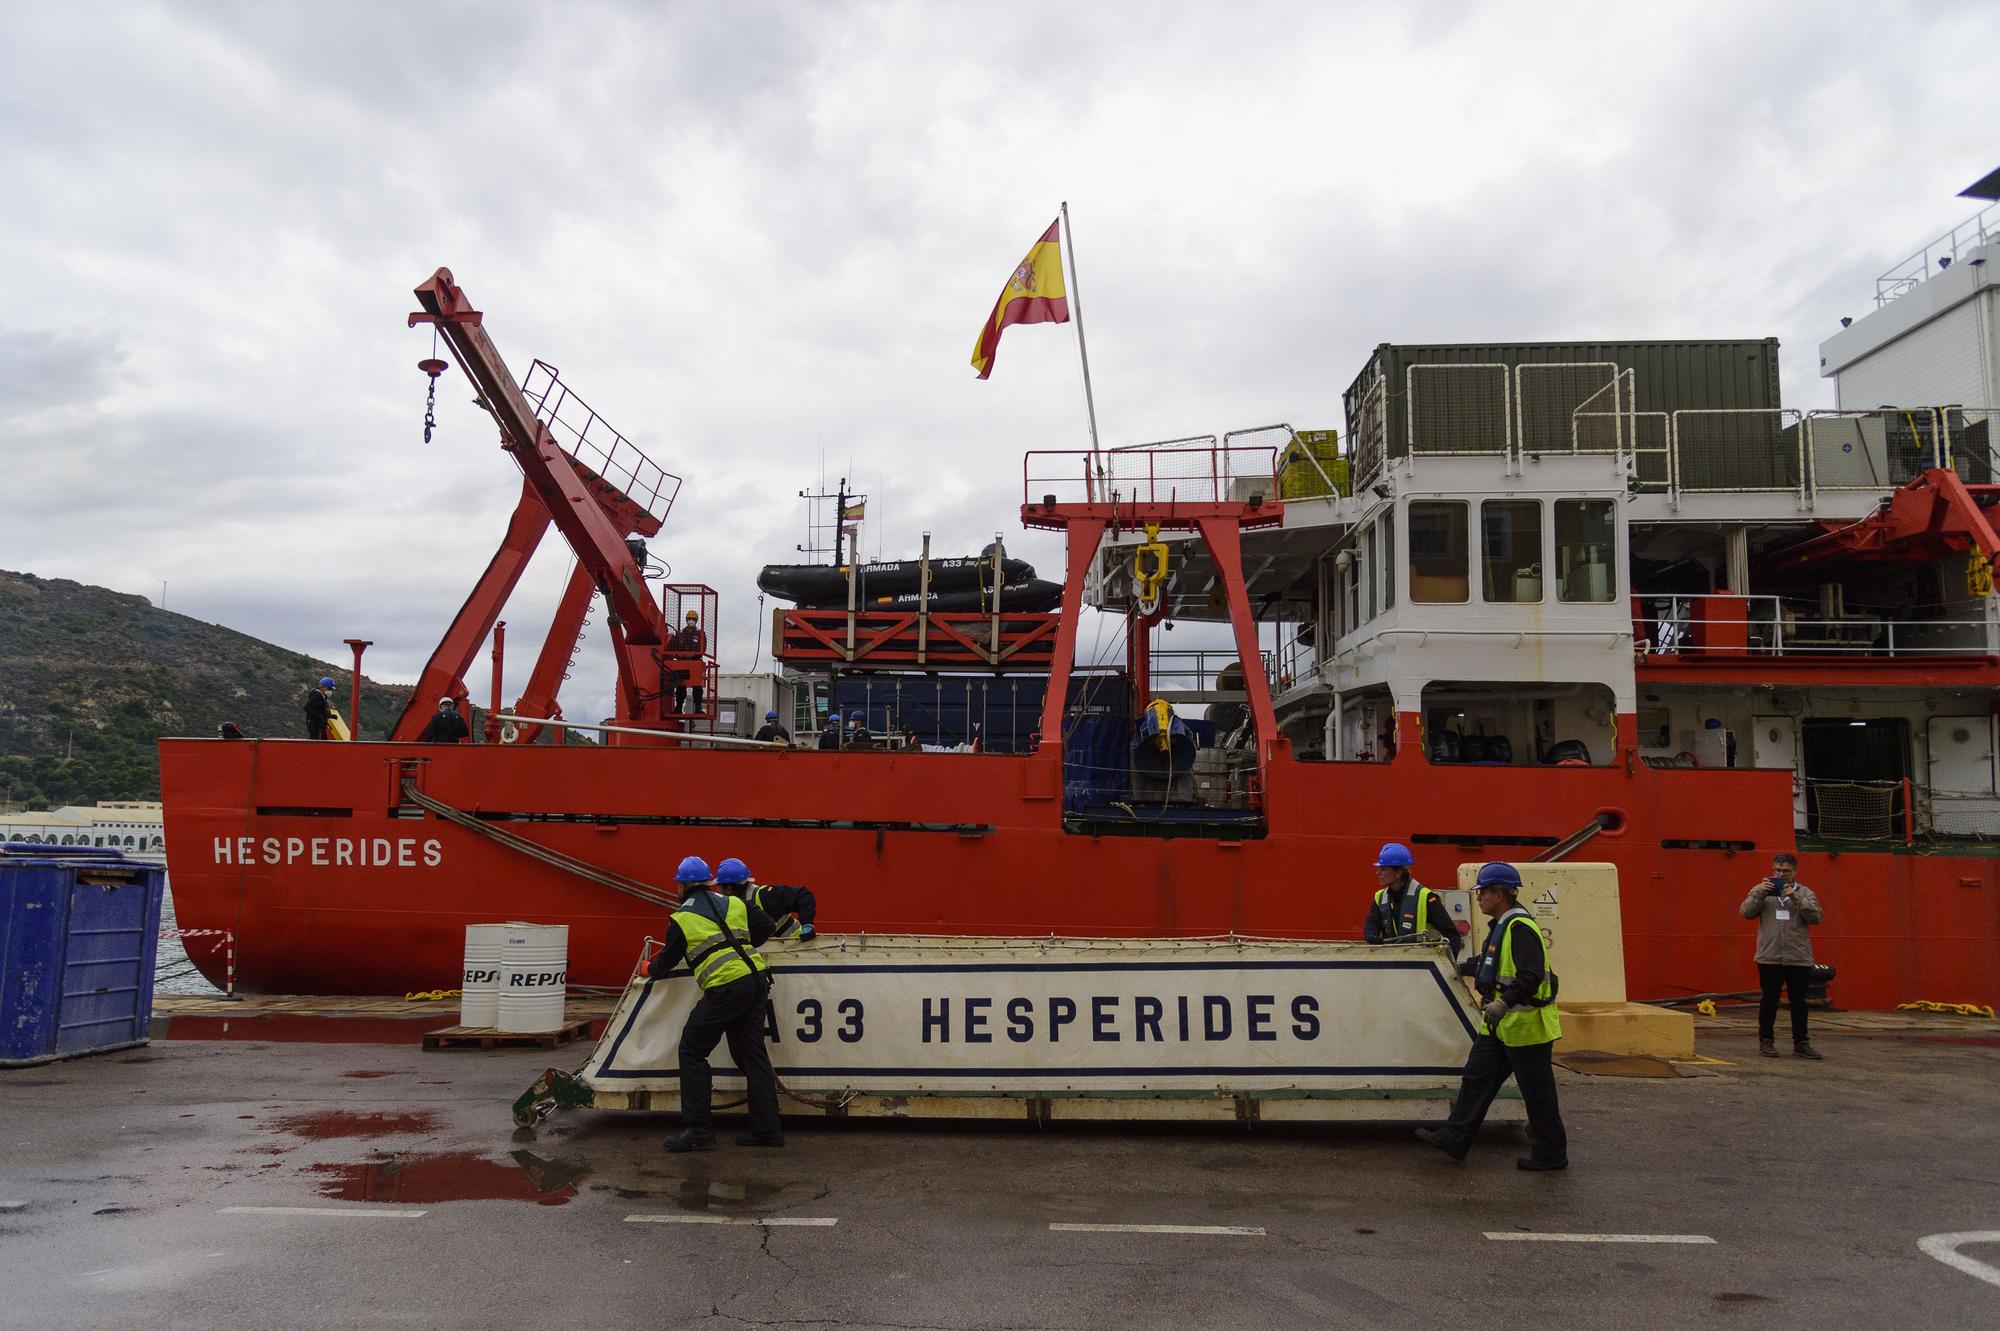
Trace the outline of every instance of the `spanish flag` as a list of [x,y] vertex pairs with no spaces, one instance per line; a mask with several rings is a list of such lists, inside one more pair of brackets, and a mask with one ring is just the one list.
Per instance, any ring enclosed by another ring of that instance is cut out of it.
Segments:
[[842,508],[841,517],[843,521],[861,521],[865,516],[865,500],[847,504]]
[[1016,324],[1070,321],[1060,250],[1060,219],[1056,220],[1028,252],[1010,278],[977,339],[971,361],[981,380],[989,377],[997,351],[999,337],[1006,327]]

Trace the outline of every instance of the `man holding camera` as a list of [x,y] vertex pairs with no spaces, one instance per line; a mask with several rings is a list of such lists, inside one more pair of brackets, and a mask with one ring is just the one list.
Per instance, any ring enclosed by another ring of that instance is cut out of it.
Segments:
[[1739,909],[1742,917],[1759,921],[1755,957],[1761,982],[1759,1017],[1759,1053],[1766,1057],[1779,1057],[1775,1042],[1775,1020],[1781,987],[1788,990],[1792,1039],[1795,1056],[1816,1061],[1823,1057],[1810,1045],[1807,1030],[1807,991],[1814,963],[1808,928],[1822,922],[1822,909],[1814,893],[1796,880],[1797,858],[1789,853],[1774,854],[1770,875],[1753,886]]

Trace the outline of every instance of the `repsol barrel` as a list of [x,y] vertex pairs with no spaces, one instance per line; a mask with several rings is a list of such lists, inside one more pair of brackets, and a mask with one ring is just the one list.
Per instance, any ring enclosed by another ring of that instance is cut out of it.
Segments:
[[568,926],[512,923],[505,927],[502,948],[497,1028],[503,1031],[522,1032],[553,1031],[562,1026],[567,975]]
[[461,985],[461,1024],[467,1027],[490,1029],[496,1025],[503,939],[507,926],[502,923],[467,925]]

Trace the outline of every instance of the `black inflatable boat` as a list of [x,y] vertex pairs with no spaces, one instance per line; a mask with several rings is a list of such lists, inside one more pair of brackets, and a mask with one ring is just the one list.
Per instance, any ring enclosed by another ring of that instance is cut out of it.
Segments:
[[[803,608],[846,608],[848,593],[847,568],[827,565],[766,565],[757,578],[759,588],[770,596],[796,603]],[[909,595],[913,606],[921,585],[921,561],[903,560],[857,565],[856,606],[887,596]],[[930,560],[932,597],[964,590],[972,591],[976,610],[978,589],[992,580],[992,559],[971,557]],[[1020,559],[1004,559],[1001,566],[1004,583],[1010,586],[1034,580],[1034,566]]]

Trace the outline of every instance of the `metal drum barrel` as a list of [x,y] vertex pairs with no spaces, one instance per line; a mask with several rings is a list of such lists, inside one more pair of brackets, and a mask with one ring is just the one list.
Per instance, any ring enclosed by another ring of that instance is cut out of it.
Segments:
[[567,973],[568,925],[507,924],[502,944],[497,1028],[506,1032],[540,1032],[560,1029],[563,1020]]
[[496,1026],[503,938],[508,927],[502,923],[467,925],[466,931],[461,994],[461,1026],[486,1029]]

